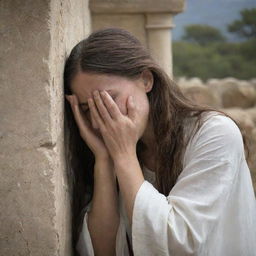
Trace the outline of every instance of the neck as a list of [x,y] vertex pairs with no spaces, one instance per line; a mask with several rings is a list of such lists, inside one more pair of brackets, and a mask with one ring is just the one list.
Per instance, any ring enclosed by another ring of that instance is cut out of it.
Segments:
[[146,151],[148,152],[150,151],[154,151],[154,149],[156,144],[154,135],[153,126],[151,121],[148,121],[147,127],[146,128],[141,138],[141,140],[145,146],[146,147]]

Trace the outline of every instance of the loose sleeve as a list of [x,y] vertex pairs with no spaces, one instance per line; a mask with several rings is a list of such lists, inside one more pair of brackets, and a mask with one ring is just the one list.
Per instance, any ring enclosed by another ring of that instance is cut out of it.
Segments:
[[[88,212],[90,211],[91,207],[91,201],[86,207],[84,210],[85,212],[82,229],[80,233],[78,241],[76,247],[76,249],[80,256],[95,256],[94,251],[88,226]],[[129,255],[128,246],[126,238],[126,228],[123,217],[124,216],[120,215],[120,221],[117,233],[116,240],[116,255],[119,256],[127,256]],[[119,199],[120,201],[120,196]]]
[[186,151],[183,169],[175,185],[172,189],[167,197],[154,188],[152,184],[145,180],[137,192],[134,204],[132,222],[132,236],[134,255],[157,255],[161,256],[178,255],[198,255],[210,237],[212,231],[223,211],[232,189],[232,185],[237,176],[241,159],[244,155],[242,137],[239,129],[232,119],[225,116],[218,115],[210,118],[204,123],[189,144]]

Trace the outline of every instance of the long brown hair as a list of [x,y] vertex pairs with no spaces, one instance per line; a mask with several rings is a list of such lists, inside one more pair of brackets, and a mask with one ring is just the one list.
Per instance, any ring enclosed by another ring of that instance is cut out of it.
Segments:
[[[183,168],[183,154],[191,134],[185,140],[184,130],[190,122],[186,122],[192,118],[196,119],[196,127],[193,134],[199,129],[202,123],[202,112],[216,111],[221,114],[229,117],[239,126],[231,117],[224,112],[213,108],[192,103],[191,101],[184,96],[178,86],[151,57],[147,49],[143,47],[139,40],[127,31],[119,28],[108,28],[95,31],[87,38],[78,43],[71,52],[65,63],[64,80],[65,94],[71,94],[70,84],[73,78],[79,72],[89,72],[116,75],[131,79],[135,79],[146,69],[152,72],[154,80],[153,89],[147,93],[150,106],[150,111],[149,118],[152,120],[154,133],[157,142],[156,153],[156,182],[159,192],[167,196],[174,185]],[[82,208],[91,200],[93,191],[93,168],[95,159],[93,154],[81,138],[74,120],[70,106],[66,103],[66,121],[68,122],[69,142],[69,157],[73,172],[74,180],[73,206],[74,242],[76,242],[78,228],[81,223],[81,219],[83,215]],[[144,148],[143,142],[140,139],[137,144],[137,150],[138,160],[142,163],[139,157]],[[247,146],[243,133],[243,144]]]

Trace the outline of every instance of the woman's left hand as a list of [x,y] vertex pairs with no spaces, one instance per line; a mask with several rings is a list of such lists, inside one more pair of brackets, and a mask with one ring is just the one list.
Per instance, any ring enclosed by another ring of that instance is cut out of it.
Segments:
[[131,96],[129,96],[127,106],[128,111],[128,115],[123,115],[119,109],[117,105],[110,95],[105,91],[97,92],[99,91],[94,91],[94,99],[90,98],[88,100],[89,107],[94,119],[97,123],[102,136],[104,140],[105,144],[108,149],[113,161],[118,160],[131,155],[136,156],[136,145],[139,138],[138,127],[138,120],[137,109],[135,104]]

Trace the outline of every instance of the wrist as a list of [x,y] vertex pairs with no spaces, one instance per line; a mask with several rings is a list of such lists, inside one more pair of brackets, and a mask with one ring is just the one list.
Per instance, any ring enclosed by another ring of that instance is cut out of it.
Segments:
[[100,178],[101,180],[102,178],[108,180],[110,177],[110,179],[115,181],[116,177],[115,171],[114,170],[114,166],[111,159],[99,158],[96,160],[95,158],[94,173],[94,177],[96,180]]
[[137,162],[138,160],[136,152],[134,152],[129,154],[117,155],[113,160],[113,162],[114,168],[119,167],[125,166],[129,166],[129,164],[135,161]]
[[96,156],[95,159],[95,164],[104,165],[110,165],[112,164],[113,166],[113,162],[110,156],[109,155],[107,156]]

